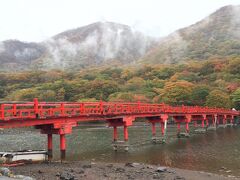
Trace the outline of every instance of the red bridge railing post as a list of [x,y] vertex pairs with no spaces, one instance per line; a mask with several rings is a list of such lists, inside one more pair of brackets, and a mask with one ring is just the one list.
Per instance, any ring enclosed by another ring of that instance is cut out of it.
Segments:
[[65,108],[63,103],[61,103],[60,108],[61,116],[65,116]]
[[36,98],[34,98],[34,113],[36,116],[37,119],[39,115],[39,106],[38,99]]
[[13,104],[13,116],[16,116],[17,114],[17,105],[15,104]]
[[5,105],[3,104],[0,105],[1,107],[1,119],[4,120],[5,116]]
[[99,111],[100,109],[99,113],[102,114],[103,114],[103,104],[102,99],[99,103]]

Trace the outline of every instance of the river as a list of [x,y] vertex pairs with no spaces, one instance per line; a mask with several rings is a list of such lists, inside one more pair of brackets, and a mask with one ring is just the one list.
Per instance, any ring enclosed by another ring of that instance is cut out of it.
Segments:
[[[130,148],[128,153],[123,151],[117,152],[113,151],[111,144],[112,138],[112,128],[109,128],[102,125],[92,126],[85,125],[74,129],[72,134],[67,135],[67,161],[78,160],[100,161],[111,162],[138,162],[175,167],[179,168],[217,173],[217,174],[232,175],[240,177],[240,128],[236,127],[221,129],[217,129],[217,131],[210,131],[204,134],[192,134],[190,138],[182,139],[176,139],[176,126],[168,126],[168,130],[167,132],[168,138],[166,144],[155,144],[151,143],[151,127],[147,124],[140,124],[136,126],[129,127],[129,140]],[[29,129],[22,130],[18,130],[13,132],[8,130],[0,135],[0,141],[1,147],[0,151],[30,149],[45,149],[47,144],[46,135],[40,135],[37,131]],[[54,145],[54,155],[55,159],[59,159],[59,137],[55,134],[53,139]],[[119,129],[119,135],[121,139],[123,136],[122,129]],[[160,136],[160,127],[157,132]]]

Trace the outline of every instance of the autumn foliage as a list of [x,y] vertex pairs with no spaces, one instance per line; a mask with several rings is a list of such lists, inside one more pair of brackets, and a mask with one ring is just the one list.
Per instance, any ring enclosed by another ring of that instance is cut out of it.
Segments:
[[109,101],[152,102],[159,103],[163,102],[172,105],[192,105],[231,108],[236,108],[240,109],[240,57],[228,57],[230,58],[201,61],[190,61],[184,64],[166,65],[147,65],[139,67],[109,67],[89,69],[73,72],[56,70],[46,71],[36,71],[9,73],[0,72],[0,99],[6,101],[30,101],[36,97],[43,101],[96,101],[100,100]]

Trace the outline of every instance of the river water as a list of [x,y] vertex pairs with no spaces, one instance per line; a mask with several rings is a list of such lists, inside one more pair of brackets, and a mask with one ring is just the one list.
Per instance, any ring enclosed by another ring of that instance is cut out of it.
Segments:
[[[227,175],[232,175],[240,177],[240,128],[236,127],[221,129],[220,128],[215,131],[210,131],[204,134],[192,134],[190,138],[182,139],[176,139],[176,126],[172,125],[168,127],[168,138],[166,144],[151,144],[151,127],[147,124],[140,124],[136,126],[129,127],[129,140],[130,148],[128,153],[123,151],[117,152],[113,151],[111,144],[113,130],[100,124],[97,126],[81,126],[73,130],[73,134],[67,135],[67,160],[85,160],[94,161],[117,162],[137,162],[168,166],[186,169],[210,172]],[[8,131],[0,135],[0,151],[30,149],[46,149],[46,135],[41,135],[36,131],[25,129],[26,130]],[[59,159],[59,137],[55,134],[53,139],[54,145],[54,153],[55,159]],[[119,137],[122,138],[123,134],[122,129],[119,129]],[[157,133],[160,135],[160,127]]]

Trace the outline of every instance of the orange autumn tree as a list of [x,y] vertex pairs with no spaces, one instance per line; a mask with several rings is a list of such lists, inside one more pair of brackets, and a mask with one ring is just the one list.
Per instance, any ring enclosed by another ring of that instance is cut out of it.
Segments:
[[231,103],[230,96],[226,93],[219,90],[214,90],[209,93],[209,94],[206,98],[206,103],[205,105],[209,107],[228,108],[231,108]]
[[186,81],[179,81],[175,82],[170,82],[166,83],[160,95],[159,101],[166,103],[170,105],[183,105],[181,104],[188,105],[192,105],[191,101],[191,97],[192,91],[194,87],[194,84],[191,83]]

